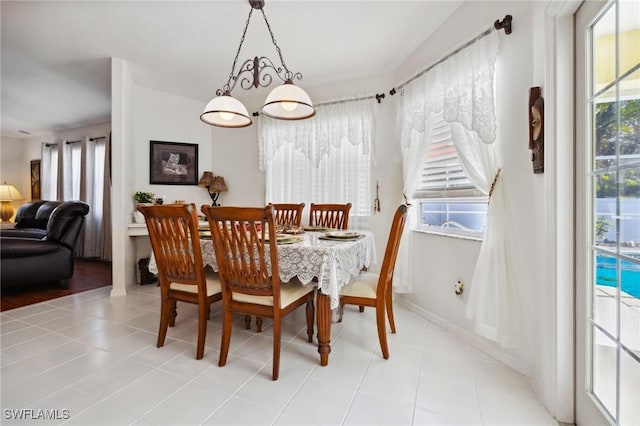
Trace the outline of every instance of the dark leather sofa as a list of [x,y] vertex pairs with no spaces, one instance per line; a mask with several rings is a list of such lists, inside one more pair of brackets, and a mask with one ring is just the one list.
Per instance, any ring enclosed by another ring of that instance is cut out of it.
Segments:
[[58,282],[61,288],[68,288],[68,279],[73,275],[75,245],[84,223],[85,217],[89,211],[89,205],[80,201],[35,201],[22,205],[17,212],[14,228],[0,230],[0,283],[3,288],[27,286],[33,284],[47,282]]

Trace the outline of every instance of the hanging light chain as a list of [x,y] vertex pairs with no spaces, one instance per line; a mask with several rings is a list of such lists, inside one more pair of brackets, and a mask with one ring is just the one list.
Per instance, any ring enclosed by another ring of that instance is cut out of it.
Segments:
[[[248,73],[252,75],[251,80],[247,78],[243,78],[241,82],[241,87],[246,90],[252,87],[256,88],[260,86],[265,87],[271,83],[271,76],[267,74],[262,75],[262,72],[269,68],[273,70],[275,75],[284,82],[290,82],[294,80],[302,80],[302,74],[298,72],[294,73],[289,70],[283,58],[281,50],[276,40],[263,8],[254,6],[250,1],[251,6],[240,41],[227,82],[221,89],[216,90],[216,96],[228,95],[235,87],[241,75]],[[271,40],[278,54],[280,60],[281,66],[277,67],[268,57],[263,57],[246,60],[236,73],[237,62],[243,45],[250,22],[254,8],[259,8],[271,37]]]
[[284,60],[279,46],[276,41],[275,37],[265,14],[264,9],[260,9],[270,35],[273,43],[279,56],[281,63],[285,71],[285,78],[289,80],[294,76],[289,70]]
[[250,9],[241,38],[240,43],[233,62],[231,71],[227,82],[223,88],[224,92],[230,92],[231,88],[230,82],[235,79],[234,73],[241,49],[245,39],[246,34],[251,18],[253,12],[253,8]]

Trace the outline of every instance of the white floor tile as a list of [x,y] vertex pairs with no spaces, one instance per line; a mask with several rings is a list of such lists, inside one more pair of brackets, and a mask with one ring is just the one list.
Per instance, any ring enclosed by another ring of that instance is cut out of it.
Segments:
[[[382,359],[373,308],[360,313],[356,307],[346,307],[343,323],[332,323],[332,349],[328,366],[320,367],[315,330],[313,343],[307,343],[304,308],[284,318],[279,381],[272,381],[272,321],[265,318],[262,333],[255,332],[255,317],[252,330],[245,330],[243,316],[235,316],[227,366],[218,367],[221,332],[221,306],[214,303],[208,324],[204,359],[196,361],[197,308],[191,304],[179,304],[176,326],[170,328],[163,348],[156,347],[159,318],[159,287],[142,286],[132,289],[127,297],[111,298],[109,287],[0,313],[2,381],[1,407],[8,410],[31,409],[68,410],[69,419],[38,420],[38,424],[93,425],[133,424],[138,425],[200,424],[285,425],[382,424],[449,425],[556,425],[536,397],[528,379],[446,331],[398,304],[395,309],[398,334],[387,333],[391,358]],[[29,424],[34,423],[3,418],[2,424]]]
[[[225,403],[231,396],[217,389],[212,389],[196,383],[191,382],[178,389],[172,394],[144,415],[141,420],[147,424],[172,426],[177,425],[196,425],[202,423]],[[176,409],[176,407],[184,407],[181,409]]]
[[473,419],[478,417],[479,413],[478,402],[476,396],[475,384],[439,376],[421,375],[419,380],[416,400],[414,404],[418,407],[441,414],[452,414],[457,413],[459,417]]
[[[362,357],[341,354],[337,356],[330,357],[330,362],[328,366],[316,366],[311,374],[312,377],[326,381],[352,390],[356,390],[360,384],[368,367],[370,360]],[[341,352],[344,347],[340,347]]]
[[438,413],[418,407],[416,407],[414,412],[413,425],[438,426],[475,426],[483,424],[479,414],[471,415],[473,414],[468,412]]
[[158,370],[153,370],[118,391],[105,399],[106,402],[129,412],[142,416],[187,383],[187,379],[168,373]]
[[74,384],[73,387],[84,394],[89,395],[99,400],[108,397],[136,380],[142,375],[146,374],[151,371],[151,367],[143,365],[130,359],[124,359],[109,366],[96,371]]
[[227,392],[231,394],[234,393],[252,377],[257,374],[264,364],[236,356],[228,358],[225,367],[219,367],[217,362],[212,365],[200,375],[194,379],[195,382]]
[[354,396],[354,392],[333,383],[313,378],[309,378],[302,386],[284,410],[285,413],[291,416],[313,422],[317,424],[328,425],[340,424],[344,418],[346,414]]
[[380,360],[373,359],[369,365],[358,391],[367,395],[384,399],[413,404],[415,400],[418,380],[419,377],[417,368],[404,368],[400,365],[392,366],[381,357]]
[[255,404],[237,397],[232,397],[206,420],[202,425],[268,425],[274,422],[280,413],[260,405]]
[[312,422],[305,420],[293,417],[289,415],[282,413],[276,420],[273,424],[275,426],[311,426],[317,424]]
[[16,320],[10,319],[6,317],[2,317],[2,321],[0,323],[0,335],[2,336],[30,326],[29,323],[20,320]]
[[263,405],[279,412],[282,411],[287,404],[306,380],[307,376],[296,372],[287,372],[283,374],[282,367],[277,381],[272,381],[272,366],[269,364],[263,367],[258,374],[254,376],[237,391],[235,395],[259,405]]
[[412,421],[414,408],[412,403],[402,403],[368,396],[358,393],[350,407],[343,425],[348,425],[411,425]]
[[38,337],[43,335],[48,334],[48,331],[40,327],[34,326],[28,326],[12,332],[6,334],[2,336],[2,348],[3,352],[6,352],[6,349],[11,347],[14,345],[21,344]]

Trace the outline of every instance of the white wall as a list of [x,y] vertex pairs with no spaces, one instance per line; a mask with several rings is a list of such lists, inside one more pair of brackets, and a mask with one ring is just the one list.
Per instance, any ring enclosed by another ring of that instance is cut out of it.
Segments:
[[198,120],[203,107],[201,102],[173,95],[156,90],[135,85],[133,93],[134,104],[133,111],[133,141],[130,147],[134,160],[134,167],[133,181],[128,189],[130,212],[133,212],[134,206],[133,194],[137,191],[151,192],[159,196],[164,196],[166,202],[172,202],[176,200],[182,200],[195,203],[199,206],[206,203],[210,204],[211,200],[205,188],[194,185],[150,185],[149,166],[150,140],[197,144],[199,157],[198,164],[198,180],[204,170],[212,170],[212,145],[210,128]]
[[[212,167],[207,170],[212,170],[214,174],[223,176],[229,191],[221,194],[218,203],[222,205],[251,206],[265,206],[265,174],[258,169],[258,137],[257,132],[258,126],[255,120],[254,124],[248,127],[239,129],[228,129],[210,126],[200,122],[200,126],[210,133],[212,151],[210,160]],[[204,107],[203,103],[199,103],[199,110],[195,117],[200,121],[198,117]],[[212,203],[209,198],[208,203]]]

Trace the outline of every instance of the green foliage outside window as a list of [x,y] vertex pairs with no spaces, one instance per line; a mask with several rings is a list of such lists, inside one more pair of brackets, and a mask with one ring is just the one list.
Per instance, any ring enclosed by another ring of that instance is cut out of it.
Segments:
[[[609,166],[616,165],[615,160],[609,159],[597,159],[599,157],[616,155],[616,141],[618,146],[620,156],[632,156],[636,158],[621,159],[618,165],[627,163],[640,161],[640,99],[621,101],[619,105],[619,122],[616,112],[618,106],[617,102],[600,103],[596,105],[596,168],[604,168]],[[640,197],[640,167],[633,167],[620,172],[621,183],[615,182],[615,173],[601,174],[596,175],[596,192],[597,198],[608,198],[623,197],[636,198]],[[620,193],[615,192],[619,189]],[[620,125],[618,130],[618,121]]]

